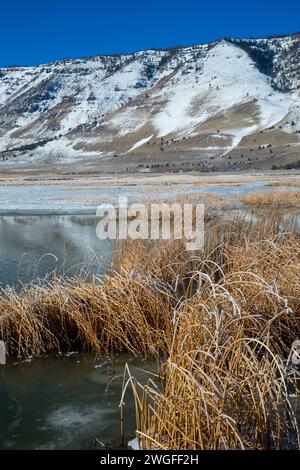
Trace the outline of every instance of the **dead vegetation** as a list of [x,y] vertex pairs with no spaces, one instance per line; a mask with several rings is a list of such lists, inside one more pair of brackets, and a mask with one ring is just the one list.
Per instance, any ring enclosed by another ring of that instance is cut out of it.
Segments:
[[113,266],[103,279],[95,277],[88,284],[81,278],[66,280],[56,278],[44,285],[29,285],[19,292],[9,289],[3,290],[0,302],[0,338],[5,342],[10,355],[26,356],[73,349],[103,352],[127,351],[134,355],[155,356],[160,363],[159,372],[162,382],[159,388],[150,378],[147,385],[138,384],[127,369],[126,376],[133,389],[136,404],[137,432],[140,447],[171,449],[244,449],[299,448],[297,424],[289,401],[288,358],[291,346],[300,336],[300,240],[297,226],[291,218],[288,222],[279,208],[245,215],[237,214],[233,220],[223,221],[215,217],[207,218],[205,247],[202,253],[186,252],[184,241],[123,243],[117,252]]
[[259,206],[267,206],[278,207],[293,206],[300,207],[300,190],[277,190],[275,191],[261,191],[250,193],[245,196],[241,198],[241,202],[246,205]]

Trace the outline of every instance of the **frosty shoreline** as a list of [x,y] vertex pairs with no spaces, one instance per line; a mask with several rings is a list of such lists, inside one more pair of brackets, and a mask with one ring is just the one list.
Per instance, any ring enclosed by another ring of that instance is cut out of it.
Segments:
[[0,216],[32,215],[82,215],[95,214],[97,206],[105,201],[117,205],[119,196],[127,196],[129,201],[148,200],[154,200],[158,198],[171,199],[180,195],[185,195],[209,193],[215,193],[225,197],[241,196],[247,193],[262,189],[274,190],[278,184],[283,188],[288,186],[290,188],[300,186],[300,173],[295,172],[291,173],[284,172],[278,173],[271,173],[197,175],[193,174],[135,175],[124,177],[80,177],[71,179],[53,178],[30,179],[23,177],[9,177],[0,180]]

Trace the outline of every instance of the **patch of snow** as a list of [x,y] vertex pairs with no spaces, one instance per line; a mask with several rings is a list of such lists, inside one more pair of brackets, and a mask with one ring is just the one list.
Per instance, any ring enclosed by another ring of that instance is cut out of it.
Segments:
[[146,143],[153,138],[153,133],[152,135],[143,139],[142,139],[133,145],[129,151],[126,153],[129,153]]
[[128,447],[133,450],[140,450],[140,448],[139,443],[137,438],[135,438],[131,440],[128,443]]
[[233,138],[231,146],[228,149],[224,154],[225,155],[226,155],[238,146],[242,139],[248,135],[249,135],[257,130],[258,126],[254,125],[249,127],[237,129],[233,129],[229,131],[226,131],[226,133]]

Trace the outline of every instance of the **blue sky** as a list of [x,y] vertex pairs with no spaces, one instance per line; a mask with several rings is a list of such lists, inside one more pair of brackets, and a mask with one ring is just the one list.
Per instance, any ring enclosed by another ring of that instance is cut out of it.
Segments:
[[87,56],[101,54],[130,52],[153,47],[162,48],[172,46],[206,42],[222,37],[259,37],[274,34],[294,32],[300,30],[300,1],[250,0],[246,2],[238,1],[157,0],[147,1],[127,0],[112,0],[108,1],[94,0],[22,0],[1,0],[0,9],[0,29],[1,33],[0,66],[15,65],[33,65],[63,58]]

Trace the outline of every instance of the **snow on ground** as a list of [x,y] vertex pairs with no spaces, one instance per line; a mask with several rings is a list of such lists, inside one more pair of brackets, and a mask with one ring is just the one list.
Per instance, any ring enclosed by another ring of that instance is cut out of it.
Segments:
[[128,443],[128,447],[133,450],[140,450],[140,448],[139,443],[137,438],[135,438],[131,440]]
[[141,118],[136,112],[136,108],[134,107],[129,109],[128,108],[120,112],[109,121],[109,122],[114,128],[118,133],[118,136],[124,136],[132,133],[137,131],[144,126],[147,121],[147,117]]
[[225,155],[227,154],[237,147],[243,138],[252,133],[256,131],[258,127],[257,125],[254,125],[249,127],[237,129],[232,129],[228,131],[228,135],[232,137],[232,143],[228,148],[228,150],[223,154]]
[[[178,72],[177,80],[166,88],[168,102],[164,110],[156,117],[154,122],[159,136],[164,136],[174,132],[182,131],[189,132],[196,126],[210,118],[237,105],[249,102],[254,99],[258,100],[261,115],[259,127],[270,126],[284,118],[288,112],[292,101],[288,95],[274,91],[269,82],[269,78],[258,71],[248,54],[236,46],[223,41],[209,51],[204,59],[200,58],[197,64],[199,71],[189,75],[182,75]],[[252,127],[245,130],[244,136],[256,129]],[[234,132],[235,142],[239,143],[238,136]],[[198,102],[200,107],[194,109]]]
[[285,96],[281,93],[274,92],[269,96],[263,99],[260,99],[258,103],[260,108],[260,127],[263,128],[270,127],[276,124],[286,117],[291,107],[292,100]]
[[152,139],[153,135],[152,133],[152,135],[141,140],[134,144],[131,148],[127,153],[129,153],[134,150],[146,143],[150,140]]
[[[77,158],[82,159],[83,154],[86,156],[95,155],[95,152],[84,152],[81,150],[76,150],[72,147],[75,143],[65,138],[61,138],[61,139],[48,142],[45,146],[37,148],[33,153],[34,156],[39,157],[53,157],[57,162],[61,161],[63,163],[70,163],[74,162]],[[101,152],[96,152],[99,157],[101,154]]]
[[[70,130],[93,120],[121,107],[125,103],[132,99],[151,86],[165,74],[161,73],[155,74],[148,79],[145,72],[149,62],[158,70],[160,61],[168,52],[162,51],[146,51],[141,53],[118,56],[106,56],[70,61],[65,61],[34,67],[20,67],[8,69],[3,69],[4,78],[0,78],[0,106],[13,99],[24,101],[24,106],[15,123],[15,127],[24,127],[41,117],[41,113],[53,109],[62,103],[68,106],[69,99],[73,100],[71,108],[59,123],[56,134],[66,133]],[[38,105],[31,107],[28,103],[28,99]]]
[[283,130],[287,132],[292,133],[296,131],[296,130],[300,130],[300,92],[299,92],[293,96],[293,105],[290,110],[288,117],[283,123]]
[[[25,143],[61,136],[74,129],[84,132],[93,123],[92,129],[107,125],[108,131],[92,137],[101,142],[111,142],[115,136],[120,138],[138,131],[148,123],[154,130],[153,135],[159,138],[174,133],[178,138],[198,132],[198,126],[213,117],[223,114],[240,105],[255,102],[258,110],[257,122],[241,122],[241,130],[236,122],[219,131],[232,137],[232,147],[238,145],[243,136],[255,131],[272,126],[282,121],[283,131],[294,132],[300,127],[300,94],[284,93],[273,90],[269,77],[261,73],[248,54],[240,47],[224,40],[214,44],[175,49],[171,51],[150,50],[122,56],[99,56],[92,58],[69,60],[33,67],[17,67],[0,70],[0,111],[5,109],[5,121],[0,119],[0,130],[3,123],[4,129],[0,142],[0,148],[5,149]],[[42,157],[47,153],[65,155],[70,161],[78,155],[62,136],[56,142],[52,142],[39,150]],[[293,43],[292,37],[272,40],[253,40],[253,44],[262,44],[274,51],[276,65],[283,50],[289,51]],[[27,135],[21,135],[19,141],[11,136],[14,130],[21,130],[31,125]],[[148,141],[149,128],[146,135],[141,134],[138,142],[131,147],[130,152]],[[6,122],[11,122],[11,130],[6,128]],[[140,95],[142,104],[141,108],[137,100]]]

